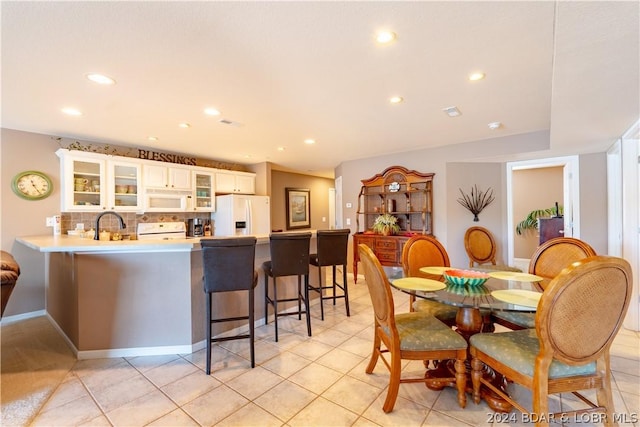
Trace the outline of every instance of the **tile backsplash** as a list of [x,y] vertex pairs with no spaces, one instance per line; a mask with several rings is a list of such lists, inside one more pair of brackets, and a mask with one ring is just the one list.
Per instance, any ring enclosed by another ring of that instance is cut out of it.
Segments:
[[[138,223],[163,222],[176,222],[180,221],[185,222],[189,219],[199,218],[204,221],[211,220],[210,214],[201,212],[195,213],[186,213],[182,212],[174,213],[153,213],[137,214],[133,212],[118,212],[123,218],[126,225],[126,230],[120,230],[118,219],[113,215],[109,215],[103,216],[100,222],[100,229],[112,232],[118,232],[123,235],[128,235],[135,236]],[[62,234],[67,234],[67,231],[76,229],[76,224],[84,224],[84,229],[89,230],[95,227],[96,218],[101,213],[97,212],[62,212],[61,217]]]

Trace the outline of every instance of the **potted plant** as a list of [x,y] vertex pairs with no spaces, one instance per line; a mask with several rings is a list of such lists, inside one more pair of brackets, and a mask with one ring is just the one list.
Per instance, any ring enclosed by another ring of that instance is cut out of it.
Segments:
[[546,218],[563,215],[563,207],[556,204],[556,206],[551,208],[535,210],[531,211],[523,221],[519,222],[516,226],[516,231],[518,235],[522,235],[528,230],[536,230],[538,227],[538,218]]
[[398,219],[394,216],[390,214],[387,213],[377,216],[371,229],[376,233],[383,235],[392,235],[397,233],[400,231],[400,227],[398,224]]

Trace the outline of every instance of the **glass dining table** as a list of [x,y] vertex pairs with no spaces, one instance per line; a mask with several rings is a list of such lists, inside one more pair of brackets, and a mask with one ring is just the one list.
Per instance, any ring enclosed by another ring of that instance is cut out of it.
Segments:
[[[543,278],[531,274],[511,271],[488,271],[485,278],[477,281],[482,282],[474,285],[473,281],[463,284],[457,284],[444,279],[444,272],[450,270],[460,270],[450,267],[424,267],[419,270],[431,278],[417,277],[403,277],[401,270],[388,270],[388,276],[391,284],[394,288],[418,298],[429,299],[457,307],[456,320],[456,331],[467,340],[476,333],[494,331],[493,326],[490,322],[490,313],[498,311],[505,311],[527,313],[535,313],[542,291],[538,284]],[[509,412],[513,406],[486,388],[482,393],[483,398],[495,412]],[[450,378],[452,366],[448,361],[442,361],[435,367],[427,370],[426,376],[433,378]],[[487,370],[485,377],[490,377],[493,384],[501,389],[507,387],[503,377],[495,372]],[[431,381],[429,387],[436,390],[452,385],[447,382],[440,383]]]

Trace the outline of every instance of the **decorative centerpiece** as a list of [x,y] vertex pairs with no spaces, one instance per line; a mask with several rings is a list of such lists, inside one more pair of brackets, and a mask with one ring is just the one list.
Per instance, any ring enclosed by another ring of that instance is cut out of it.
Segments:
[[375,232],[375,233],[388,236],[389,235],[394,235],[400,231],[400,227],[398,224],[398,219],[394,216],[390,214],[387,213],[377,216],[371,229]]
[[462,196],[463,197],[456,200],[474,215],[473,221],[478,223],[479,219],[478,214],[486,207],[494,201],[493,189],[490,187],[485,191],[478,190],[477,186],[475,185],[471,190],[470,194],[465,194],[460,188],[459,190]]
[[457,285],[479,286],[484,284],[488,280],[489,276],[487,273],[469,270],[459,270],[451,269],[443,272],[443,276],[447,282],[452,284]]

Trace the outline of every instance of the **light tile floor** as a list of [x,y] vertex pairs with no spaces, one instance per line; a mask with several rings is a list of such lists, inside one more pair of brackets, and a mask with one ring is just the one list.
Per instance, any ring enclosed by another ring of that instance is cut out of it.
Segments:
[[[372,375],[364,373],[372,347],[372,310],[366,286],[363,279],[356,285],[350,280],[351,317],[346,317],[343,300],[334,307],[325,301],[325,321],[320,321],[318,304],[312,306],[312,338],[307,337],[305,322],[291,316],[280,320],[280,342],[273,342],[273,323],[257,328],[256,368],[250,369],[247,340],[230,341],[214,347],[211,376],[204,375],[205,349],[192,354],[142,357],[99,359],[77,361],[45,316],[2,326],[2,425],[67,426],[319,426],[484,426],[504,424],[491,419],[495,415],[485,404],[475,405],[470,399],[465,410],[458,407],[454,390],[431,391],[422,384],[403,384],[393,412],[386,414],[381,409],[386,393],[388,374],[381,361]],[[613,387],[617,412],[627,416],[628,423],[620,425],[638,426],[637,415],[640,411],[640,337],[638,333],[622,330],[616,340],[612,352]],[[421,375],[424,371],[423,363],[412,361],[403,364],[403,375]],[[395,292],[397,312],[408,311],[408,296]],[[557,407],[574,405],[576,398],[563,395],[552,402]],[[518,413],[514,412],[501,420],[524,425]],[[512,393],[530,401],[529,392],[514,385]],[[584,420],[566,425],[598,425]]]

